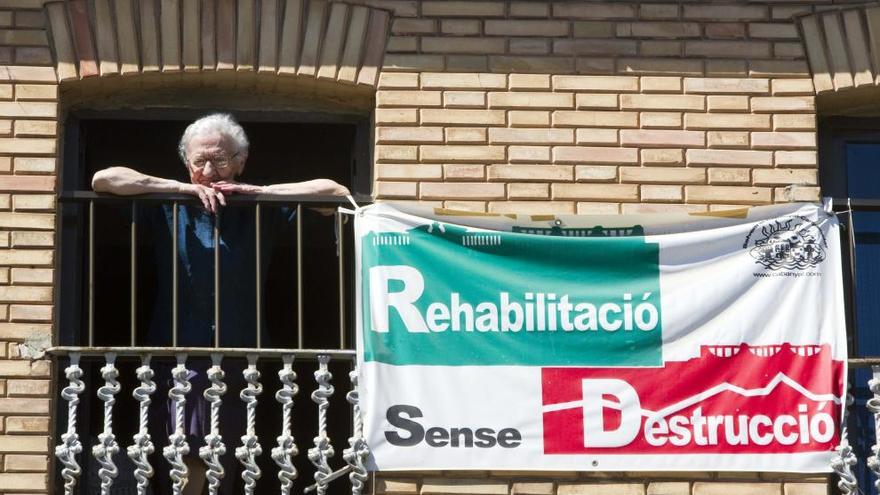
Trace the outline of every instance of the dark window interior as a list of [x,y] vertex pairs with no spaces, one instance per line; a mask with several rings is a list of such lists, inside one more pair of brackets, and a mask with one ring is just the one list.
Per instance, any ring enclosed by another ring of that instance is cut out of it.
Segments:
[[[336,241],[333,218],[305,208],[302,220],[303,242],[303,304],[304,342],[296,343],[297,328],[295,235],[292,229],[279,236],[269,259],[268,279],[265,288],[265,320],[270,339],[263,346],[322,348],[339,348],[336,320],[327,316],[338,314]],[[292,182],[324,177],[349,185],[357,180],[353,172],[358,156],[358,125],[348,123],[250,122],[242,121],[251,143],[251,151],[241,181],[257,184]],[[188,181],[185,169],[177,155],[177,143],[189,120],[153,120],[79,119],[75,133],[68,133],[68,149],[73,148],[79,167],[65,166],[65,190],[89,190],[93,173],[111,165],[125,165],[151,175]],[[130,324],[130,234],[131,208],[125,203],[95,205],[95,345],[128,345]],[[83,272],[89,263],[85,247],[87,220],[85,205],[64,204],[64,246],[79,246],[78,253],[64,253],[62,289],[64,297],[62,317],[66,323],[62,330],[61,344],[83,344],[87,342],[87,275]],[[138,272],[137,279],[138,329],[149,327],[151,297],[157,292],[155,272],[149,265],[152,258],[144,252],[144,244],[149,244],[150,234],[142,230],[139,235]],[[250,266],[225,268],[254,270]],[[143,345],[145,336],[139,333],[138,342]],[[153,249],[171,249],[164,246],[147,246]],[[335,323],[328,332],[328,319]],[[153,207],[144,203],[140,208]],[[67,290],[76,286],[81,290]]]
[[[820,171],[823,195],[854,200],[880,200],[880,118],[827,118],[820,123]],[[847,287],[851,307],[849,344],[851,356],[866,357],[880,356],[880,306],[876,302],[880,296],[880,212],[860,210],[854,206],[851,214],[854,238],[855,277],[854,286]],[[866,409],[866,403],[873,395],[866,383],[873,377],[868,369],[856,369],[851,373],[852,393],[855,398],[854,407],[850,409],[850,430],[859,433],[850,437],[859,459],[863,460],[871,455],[870,447],[875,441],[873,415]],[[856,468],[860,488],[867,493],[876,494],[871,473],[861,461]],[[845,247],[849,245],[847,237]]]
[[[241,121],[251,143],[248,161],[241,181],[257,184],[268,184],[280,182],[294,182],[322,177],[332,179],[351,187],[355,176],[356,134],[358,130],[356,123],[280,122]],[[79,139],[82,164],[76,182],[78,189],[87,190],[94,172],[112,165],[127,165],[146,174],[188,181],[186,171],[177,154],[177,146],[181,135],[192,119],[163,120],[79,119]]]
[[880,143],[852,142],[846,144],[846,173],[848,197],[855,199],[873,199],[880,198],[880,149]]
[[[820,126],[820,170],[823,195],[854,200],[880,200],[880,119],[833,118],[824,120]],[[852,214],[855,242],[854,248],[856,265],[853,324],[849,326],[857,331],[850,338],[851,353],[860,357],[880,356],[880,341],[874,329],[880,327],[880,307],[873,303],[880,292],[880,238],[880,213],[855,209]]]
[[[334,218],[306,208],[300,219],[303,235],[303,342],[297,342],[297,277],[295,232],[292,228],[279,237],[270,256],[262,262],[268,264],[264,295],[264,347],[339,348],[338,313],[338,265]],[[363,119],[312,116],[268,122],[264,117],[238,116],[252,143],[242,182],[266,184],[322,178],[332,178],[356,192],[369,193],[368,127]],[[66,126],[62,193],[89,189],[93,173],[108,166],[124,165],[151,175],[188,181],[186,170],[177,155],[177,143],[185,127],[200,114],[134,120],[121,115],[71,116]],[[131,318],[130,237],[131,208],[128,203],[95,204],[95,284],[94,345],[129,346]],[[59,325],[59,345],[87,345],[88,311],[87,247],[88,209],[83,203],[62,202]],[[264,451],[258,462],[263,472],[257,493],[278,493],[277,468],[269,456],[280,428],[281,410],[273,395],[281,386],[277,374],[281,361],[268,359],[260,363],[264,393],[259,399],[257,430]],[[316,385],[312,375],[318,364],[313,360],[295,362],[301,393],[295,398],[294,433],[300,453],[294,462],[300,474],[293,491],[300,492],[311,483],[314,470],[305,454],[315,434],[316,408],[308,396]],[[145,345],[158,290],[156,270],[168,268],[151,266],[149,251],[157,248],[146,229],[138,230],[136,301],[137,345]],[[330,464],[335,468],[343,464],[341,453],[347,446],[350,418],[345,392],[349,389],[349,362],[330,362],[337,393],[331,398],[330,435],[337,454]],[[123,390],[117,398],[113,425],[121,446],[129,445],[137,426],[137,408],[129,393],[138,384],[134,377],[139,361],[121,359],[117,365]],[[94,445],[102,423],[102,406],[92,393],[82,399],[80,436],[86,446]],[[153,425],[152,437],[157,450],[150,460],[157,471],[153,493],[171,493],[167,482],[168,466],[161,453],[168,440],[164,425]],[[244,358],[225,358],[229,390],[223,399],[225,410],[244,410],[237,393],[244,385],[239,372],[244,366]],[[155,380],[161,389],[153,398],[153,407],[165,407],[171,361],[154,358]],[[233,455],[244,427],[242,416],[227,420],[222,430],[227,447],[227,462],[237,465]],[[83,494],[98,489],[97,466],[87,447],[81,457]],[[113,490],[134,486],[130,462],[123,449],[116,463],[122,468]],[[83,364],[89,392],[102,384],[99,361],[88,361]],[[331,485],[330,493],[348,492],[348,481],[342,480]],[[226,474],[236,484],[233,493],[243,493],[238,470]],[[63,359],[57,369],[59,382],[64,384]],[[254,271],[253,266],[223,268]],[[352,273],[351,255],[345,273]],[[235,206],[252,212],[253,206]],[[350,335],[343,346],[352,347]],[[67,417],[60,408],[57,418]]]

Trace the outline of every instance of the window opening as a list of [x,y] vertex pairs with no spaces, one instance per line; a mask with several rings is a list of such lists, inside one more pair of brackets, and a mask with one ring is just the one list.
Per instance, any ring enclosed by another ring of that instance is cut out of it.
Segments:
[[[280,213],[281,204],[261,204],[262,233],[279,235],[272,251],[263,259],[266,281],[263,296],[263,347],[329,349],[350,348],[354,339],[348,334],[340,343],[337,238],[341,234],[343,248],[352,241],[350,229],[339,229],[334,217],[301,207],[297,218],[302,234],[302,308],[298,308],[296,227],[277,233],[266,219]],[[137,345],[171,345],[168,331],[158,342],[149,332],[155,325],[156,305],[168,301],[161,271],[170,267],[153,265],[155,249],[172,250],[169,239],[160,239],[142,224],[142,218],[161,207],[154,202],[125,199],[94,203],[94,345],[129,346],[130,300],[135,290]],[[369,122],[364,117],[316,114],[271,116],[264,114],[236,114],[252,145],[242,181],[261,185],[329,177],[361,194],[370,191]],[[138,114],[136,119],[115,112],[74,114],[67,119],[61,197],[71,197],[89,189],[93,173],[109,166],[124,165],[148,174],[188,182],[186,171],[177,154],[177,144],[186,125],[207,112],[168,112]],[[88,345],[88,247],[90,210],[87,202],[62,201],[58,208],[61,214],[60,293],[57,318],[60,345]],[[278,374],[280,359],[271,358],[259,361],[263,391],[257,407],[257,431],[264,453],[256,459],[263,473],[256,493],[276,493],[278,468],[270,456],[281,424],[281,410],[273,395],[281,386]],[[77,487],[83,493],[90,493],[99,487],[98,464],[89,452],[102,428],[102,405],[93,392],[103,384],[100,371],[104,359],[82,359],[87,394],[81,395],[79,434],[85,448],[78,459],[84,470]],[[308,394],[316,387],[313,376],[316,361],[294,361],[301,393],[295,398],[293,430],[300,452],[293,460],[299,474],[293,489],[294,493],[313,483],[314,468],[304,453],[310,448],[318,413]],[[245,367],[245,357],[226,357],[223,361],[229,391],[223,398],[223,434],[230,464],[239,465],[233,456],[244,427],[244,408],[238,393],[246,385],[239,371]],[[341,455],[350,434],[350,406],[345,398],[351,361],[337,360],[329,363],[337,391],[330,399],[329,433],[336,453],[331,466],[344,465]],[[138,421],[137,403],[130,399],[130,391],[139,385],[134,375],[140,359],[121,357],[117,360],[121,390],[114,409],[114,431],[121,446],[129,445]],[[157,449],[150,460],[157,473],[151,484],[155,493],[171,493],[167,474],[170,468],[161,451],[168,442],[167,425],[152,423],[150,432]],[[172,358],[153,358],[158,390],[153,396],[153,407],[166,408]],[[123,447],[115,462],[121,469],[113,490],[135,487],[131,464]],[[135,284],[129,276],[132,218],[138,219]],[[230,204],[222,215],[253,215],[254,204]],[[233,493],[243,493],[239,470],[234,470],[225,476],[232,481]],[[345,278],[352,281],[353,256],[349,255],[342,270]],[[256,311],[256,301],[248,296],[236,310]],[[58,383],[66,383],[63,372],[68,360],[61,358],[56,370]],[[329,493],[349,492],[347,483],[330,484]],[[63,423],[67,404],[59,400],[55,418]],[[189,359],[188,368],[206,367],[208,358]],[[298,340],[298,310],[303,309],[302,341]],[[255,347],[253,331],[246,342],[235,342],[241,347]],[[220,269],[255,271],[250,259],[245,266]],[[346,311],[348,332],[353,330],[353,312]],[[345,292],[344,306],[351,307],[350,291]],[[211,341],[186,344],[211,347]],[[56,469],[55,487],[63,484]]]
[[[847,280],[848,303],[851,309],[848,321],[850,356],[860,358],[875,358],[880,356],[880,307],[876,304],[880,291],[880,207],[880,123],[880,119],[832,117],[820,122],[819,131],[820,174],[823,195],[845,200],[852,207],[853,247],[855,272],[851,280]],[[866,402],[874,396],[866,383],[873,377],[869,368],[850,369],[851,392],[856,400],[849,410],[850,440],[860,461],[855,470],[860,490],[870,494],[876,494],[873,476],[863,461],[872,455],[871,447],[875,442],[874,416],[866,407]],[[845,234],[845,243],[849,246],[849,234]]]

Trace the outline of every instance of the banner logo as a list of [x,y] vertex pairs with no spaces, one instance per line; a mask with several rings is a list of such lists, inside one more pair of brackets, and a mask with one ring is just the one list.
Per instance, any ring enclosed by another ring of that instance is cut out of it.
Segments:
[[804,217],[794,217],[786,219],[780,219],[759,223],[750,231],[743,246],[745,248],[752,246],[749,252],[756,262],[770,270],[804,270],[818,266],[826,257],[827,244],[824,235],[819,227],[812,221]]

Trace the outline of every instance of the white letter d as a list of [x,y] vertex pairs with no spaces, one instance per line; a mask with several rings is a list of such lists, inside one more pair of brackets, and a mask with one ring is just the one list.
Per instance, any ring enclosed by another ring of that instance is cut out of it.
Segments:
[[[595,447],[620,447],[628,444],[636,438],[641,425],[641,410],[639,398],[635,389],[626,382],[618,379],[582,379],[583,398],[584,446],[588,448]],[[603,411],[606,407],[620,410],[621,414],[620,426],[614,430],[606,430]],[[603,395],[610,395],[620,402],[603,401]]]

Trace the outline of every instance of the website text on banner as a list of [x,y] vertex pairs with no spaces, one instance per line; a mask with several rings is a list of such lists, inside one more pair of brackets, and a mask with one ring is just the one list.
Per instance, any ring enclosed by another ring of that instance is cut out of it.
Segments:
[[356,212],[357,259],[358,349],[362,408],[373,469],[687,470],[828,472],[839,436],[846,370],[845,330],[838,221],[817,205],[801,204],[744,209],[715,216],[560,216],[470,215],[458,212],[376,204]]

